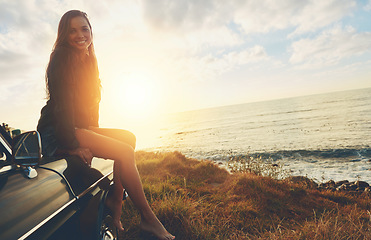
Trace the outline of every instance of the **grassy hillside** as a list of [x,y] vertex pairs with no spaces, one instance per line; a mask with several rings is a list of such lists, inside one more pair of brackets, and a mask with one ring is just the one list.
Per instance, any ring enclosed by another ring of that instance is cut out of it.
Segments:
[[[136,157],[139,171],[141,175],[145,192],[152,208],[169,231],[179,239],[267,239],[371,239],[371,200],[369,192],[355,195],[336,191],[318,191],[307,178],[288,178],[281,180],[277,180],[271,177],[264,177],[247,171],[231,174],[224,169],[209,161],[199,161],[187,158],[178,152],[170,153],[159,153],[137,152]],[[121,239],[148,239],[148,236],[141,234],[138,227],[139,217],[130,200],[124,202],[122,221],[126,230]]]

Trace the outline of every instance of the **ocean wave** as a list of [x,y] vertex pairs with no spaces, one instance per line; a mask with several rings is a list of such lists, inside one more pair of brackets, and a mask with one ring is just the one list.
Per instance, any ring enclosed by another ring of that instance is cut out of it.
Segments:
[[202,160],[203,159],[216,160],[227,161],[232,159],[245,158],[259,158],[263,160],[274,160],[272,161],[282,160],[286,161],[295,160],[304,161],[313,163],[327,161],[327,160],[355,162],[364,161],[371,161],[371,148],[367,147],[368,148],[347,148],[337,149],[315,150],[282,150],[278,151],[256,152],[246,152],[240,153],[232,151],[228,151],[218,150],[204,152],[193,149],[177,149],[181,152],[187,156],[190,157]]
[[265,159],[278,160],[287,160],[291,159],[302,160],[311,159],[316,161],[319,160],[325,160],[329,159],[340,160],[354,161],[369,160],[371,159],[371,148],[365,148],[359,149],[352,148],[348,149],[338,149],[316,150],[284,150],[272,152],[259,152],[253,153],[235,154],[229,157],[230,158],[249,157]]

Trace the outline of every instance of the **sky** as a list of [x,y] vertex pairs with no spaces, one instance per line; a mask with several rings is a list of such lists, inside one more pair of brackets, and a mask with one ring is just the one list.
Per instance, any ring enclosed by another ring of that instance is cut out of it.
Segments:
[[0,0],[0,107],[1,121],[13,127],[29,130],[35,129],[40,115],[40,110],[46,104],[45,81],[45,71],[56,36],[58,23],[62,15],[68,10],[77,9],[87,12],[92,26],[94,43],[103,87],[100,111],[100,124],[104,127],[121,127],[128,128],[137,123],[146,124],[160,114],[251,102],[371,87],[371,0],[282,0],[278,1],[270,0],[111,0],[104,1],[69,0]]

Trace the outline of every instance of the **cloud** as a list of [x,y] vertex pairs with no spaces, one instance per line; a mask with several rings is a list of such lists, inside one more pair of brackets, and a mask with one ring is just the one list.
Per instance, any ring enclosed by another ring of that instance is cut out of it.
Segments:
[[371,11],[371,0],[369,0],[367,4],[365,5],[363,9],[366,11]]
[[[157,30],[164,31],[170,31],[183,37],[187,38],[193,35],[201,42],[209,42],[212,38],[220,40],[220,37],[216,33],[220,32],[224,28],[224,36],[232,35],[234,40],[253,33],[267,33],[271,31],[285,29],[293,29],[291,36],[309,32],[313,32],[340,20],[344,16],[349,15],[356,5],[355,0],[331,0],[317,1],[311,0],[301,1],[293,0],[271,1],[262,1],[258,0],[250,1],[233,0],[229,1],[216,0],[212,1],[182,0],[177,1],[165,0],[152,1],[150,0],[142,0],[144,19],[149,26]],[[230,46],[237,45],[242,41],[218,42],[215,41],[215,44]],[[236,26],[233,28],[227,28],[232,22]],[[201,32],[205,34],[198,34]]]
[[4,82],[12,82],[12,78],[16,77],[27,77],[26,73],[28,69],[32,67],[32,66],[29,62],[24,60],[24,59],[28,57],[28,56],[21,53],[18,53],[6,50],[2,50],[1,52],[0,50],[0,59],[4,59],[0,61],[0,80],[4,85]]
[[300,34],[308,32],[313,32],[319,29],[323,28],[339,21],[345,16],[350,15],[356,6],[356,2],[351,0],[327,0],[325,1],[310,1],[297,12],[293,16],[291,20],[293,25],[297,26],[294,32],[289,36],[294,36]]
[[164,29],[181,32],[187,31],[186,32],[201,28],[214,26],[218,24],[223,24],[224,20],[220,18],[220,12],[216,11],[222,9],[221,1],[204,0],[206,1],[188,0],[181,0],[177,1],[165,0],[154,1],[148,0],[142,0],[141,2],[143,9],[143,13],[145,18],[152,27],[160,29]]
[[290,36],[293,36],[309,32],[313,32],[340,20],[344,16],[349,15],[355,6],[355,1],[343,0],[329,0],[319,1],[309,0],[305,1],[287,0],[282,1],[241,1],[245,3],[238,7],[234,16],[234,20],[238,25],[239,23],[246,34],[259,32],[260,33],[266,33],[270,31],[286,29],[294,29]]
[[268,56],[265,50],[262,46],[257,45],[251,48],[236,52],[231,52],[226,55],[225,59],[233,66],[238,66],[247,64],[257,62],[268,59]]
[[[0,33],[0,81],[5,82],[12,82],[12,78],[17,78],[26,81],[32,79],[32,73],[35,67],[38,68],[41,64],[45,66],[50,52],[55,34],[54,26],[52,24],[57,15],[52,9],[48,9],[46,5],[38,4],[38,1],[12,1],[6,4],[3,4],[0,13],[2,23]],[[48,6],[51,7],[54,5],[52,0]],[[22,78],[17,77],[22,76]]]
[[293,18],[304,8],[308,5],[308,1],[283,0],[285,1],[241,1],[241,6],[236,6],[236,11],[234,15],[234,19],[235,23],[240,25],[243,30],[246,34],[255,33],[266,33],[272,30],[283,29],[299,24],[297,23],[293,23]]
[[350,57],[364,54],[371,51],[371,32],[357,33],[355,29],[351,27],[342,28],[338,26],[328,30],[324,31],[315,38],[312,39],[308,38],[302,39],[293,43],[291,48],[292,52],[290,62],[294,64],[301,64],[307,67],[323,67],[336,64],[342,60]]
[[176,38],[178,42],[181,41],[188,47],[194,48],[196,50],[200,50],[200,48],[210,47],[231,46],[238,45],[243,42],[239,34],[227,26],[232,18],[229,9],[229,3],[224,1],[218,1],[207,0],[203,1],[191,0],[182,0],[176,1],[162,0],[156,1],[146,0],[142,0],[141,4],[143,11],[143,17],[146,25],[152,29],[171,38]]
[[236,69],[247,66],[251,67],[256,64],[269,61],[270,59],[265,50],[262,46],[256,45],[256,46],[238,51],[234,51],[226,53],[220,56],[215,56],[210,54],[200,57],[197,56],[184,58],[178,61],[177,62],[176,68],[179,73],[181,72],[181,79],[185,81],[203,81],[212,81],[219,77],[223,74]]

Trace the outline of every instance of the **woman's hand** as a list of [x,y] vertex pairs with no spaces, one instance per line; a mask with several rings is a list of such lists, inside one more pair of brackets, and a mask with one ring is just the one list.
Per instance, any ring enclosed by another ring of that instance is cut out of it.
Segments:
[[68,154],[73,155],[79,156],[88,166],[91,166],[91,164],[93,156],[92,152],[87,148],[79,148],[72,150],[67,150]]

